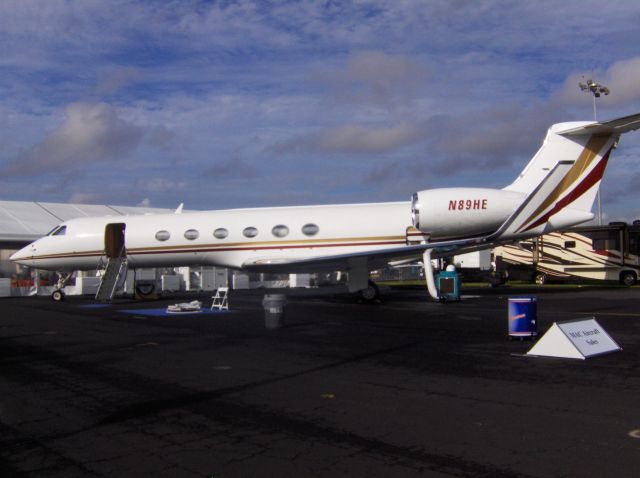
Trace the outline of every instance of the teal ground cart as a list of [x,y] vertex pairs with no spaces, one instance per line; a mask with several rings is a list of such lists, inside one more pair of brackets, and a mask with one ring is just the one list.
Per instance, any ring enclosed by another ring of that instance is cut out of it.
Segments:
[[436,284],[440,300],[445,301],[460,301],[460,277],[457,271],[453,271],[442,271],[437,274],[436,279]]

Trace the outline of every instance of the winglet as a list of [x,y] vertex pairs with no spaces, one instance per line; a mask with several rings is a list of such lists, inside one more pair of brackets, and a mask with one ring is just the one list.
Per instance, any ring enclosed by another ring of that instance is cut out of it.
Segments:
[[177,214],[181,214],[183,211],[184,203],[180,203],[180,204],[177,209],[176,209],[174,213]]

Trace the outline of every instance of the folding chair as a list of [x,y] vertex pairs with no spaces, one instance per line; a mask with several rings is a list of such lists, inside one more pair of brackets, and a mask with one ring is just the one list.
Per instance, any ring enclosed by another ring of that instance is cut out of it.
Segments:
[[210,310],[216,308],[219,310],[228,310],[228,287],[220,287],[216,290],[216,294],[212,297],[213,301]]

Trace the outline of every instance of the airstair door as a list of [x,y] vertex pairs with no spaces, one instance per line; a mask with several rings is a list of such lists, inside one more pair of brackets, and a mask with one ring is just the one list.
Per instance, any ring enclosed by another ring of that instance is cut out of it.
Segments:
[[107,264],[102,276],[101,282],[96,295],[96,300],[105,302],[112,300],[121,277],[125,277],[126,273],[126,261],[125,232],[126,224],[121,223],[106,224],[105,233],[105,253],[107,257]]
[[112,223],[106,225],[105,232],[105,253],[108,259],[122,258],[126,257],[125,238],[126,223]]

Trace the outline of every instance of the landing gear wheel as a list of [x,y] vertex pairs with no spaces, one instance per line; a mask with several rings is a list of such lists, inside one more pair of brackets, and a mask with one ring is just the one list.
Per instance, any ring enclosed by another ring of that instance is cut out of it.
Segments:
[[369,280],[367,288],[361,290],[359,293],[361,299],[367,302],[373,302],[379,298],[379,290],[377,286],[374,282],[370,281]]
[[542,273],[536,273],[534,280],[534,282],[538,285],[543,285],[547,282],[547,278],[546,274]]
[[59,302],[64,300],[65,296],[63,291],[59,289],[55,289],[51,295],[52,300],[56,302]]
[[635,273],[628,271],[626,271],[621,273],[620,278],[620,283],[626,286],[633,286],[636,282],[637,279]]

